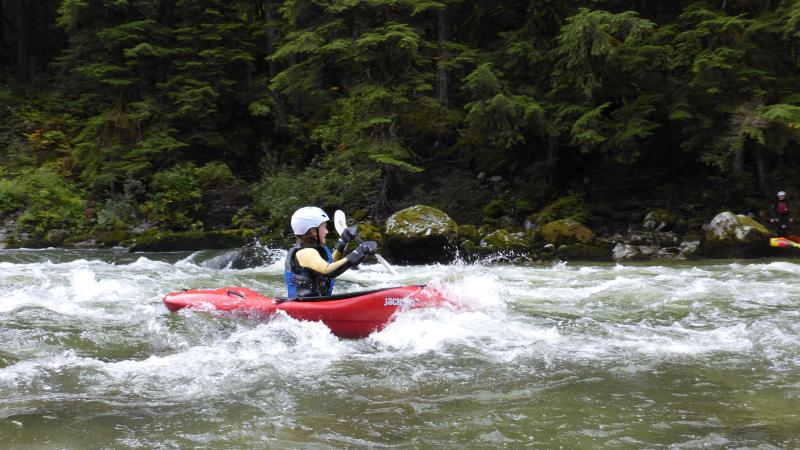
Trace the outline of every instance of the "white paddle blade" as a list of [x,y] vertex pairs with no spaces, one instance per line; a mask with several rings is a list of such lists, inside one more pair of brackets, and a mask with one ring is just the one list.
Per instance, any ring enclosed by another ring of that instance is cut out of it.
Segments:
[[[334,214],[334,226],[337,232],[340,236],[347,227],[346,214],[341,210],[336,210]],[[379,254],[375,254],[377,261],[381,264],[395,277],[399,276],[395,269],[381,256]],[[356,238],[356,241],[360,243],[360,239]]]
[[334,226],[337,232],[340,236],[347,227],[346,217],[344,212],[341,210],[336,210],[334,214]]
[[396,277],[400,275],[395,271],[395,270],[381,255],[377,254],[373,255],[375,256],[379,263],[383,265],[392,275]]

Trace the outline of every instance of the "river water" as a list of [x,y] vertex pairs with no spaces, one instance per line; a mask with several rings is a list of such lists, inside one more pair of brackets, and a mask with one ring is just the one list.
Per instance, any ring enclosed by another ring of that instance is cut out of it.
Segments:
[[133,254],[121,250],[0,250],[0,446],[7,449],[50,448],[460,448],[800,448],[800,283],[800,264],[788,261],[701,261],[661,264],[594,264],[514,265],[490,263],[397,267],[401,277],[395,279],[375,263],[341,276],[337,292],[428,282],[456,299],[459,307],[404,311],[384,330],[360,341],[334,338],[324,325],[279,316],[267,321],[192,311],[169,314],[160,297],[185,287],[247,286],[269,295],[283,295],[282,251],[274,251],[275,263],[255,269],[228,270],[233,251]]

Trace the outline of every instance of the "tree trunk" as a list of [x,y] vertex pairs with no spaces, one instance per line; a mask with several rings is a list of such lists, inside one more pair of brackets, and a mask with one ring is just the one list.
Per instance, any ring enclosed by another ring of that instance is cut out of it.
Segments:
[[[246,19],[247,29],[251,30],[257,11],[256,0],[250,0],[248,6],[248,10],[246,15]],[[249,63],[245,63],[245,70],[244,83],[248,91],[252,85],[253,75],[253,64]]]
[[443,64],[447,57],[445,46],[447,39],[447,20],[446,13],[444,9],[437,10],[437,23],[439,54],[439,62],[437,65],[437,98],[440,104],[447,106],[448,102],[448,74],[446,69]]
[[[267,34],[266,51],[269,56],[274,52],[274,47],[275,43],[278,39],[278,33],[273,21],[274,17],[274,2],[267,1],[265,7],[265,20],[267,24]],[[288,125],[288,120],[285,106],[282,97],[276,92],[271,92],[275,108],[275,126],[279,129],[285,129]],[[269,74],[271,81],[278,74],[278,67],[276,61],[270,60],[268,63]]]
[[744,172],[745,158],[745,146],[743,142],[735,151],[734,158],[731,170],[732,175],[739,175]]
[[378,223],[382,217],[385,217],[393,212],[394,206],[389,198],[389,193],[391,188],[392,180],[394,176],[395,169],[388,165],[382,164],[383,182],[380,192],[376,195],[373,213],[373,220]]
[[30,46],[28,30],[28,18],[26,14],[25,7],[27,2],[24,0],[15,0],[15,18],[17,57],[17,78],[18,82],[23,83],[29,82],[31,78],[30,53]]
[[555,178],[557,172],[557,168],[559,156],[559,140],[554,137],[549,137],[547,140],[547,154],[546,165],[548,173],[547,174],[547,179],[549,184],[554,185],[557,181]]
[[[5,51],[5,22],[6,20],[3,0],[0,0],[0,66],[6,67],[8,63],[3,55],[4,55]],[[5,81],[0,77],[0,83]]]
[[[172,22],[172,7],[174,2],[167,0],[161,0],[159,6],[159,22],[162,28],[166,29],[170,29],[173,27]],[[153,86],[155,86],[166,81],[167,77],[169,63],[166,57],[158,56],[156,60],[155,69],[155,78]],[[161,45],[165,45],[167,43],[161,43]]]
[[759,144],[755,144],[753,154],[754,152],[754,157],[758,182],[758,186],[759,186],[763,195],[768,196],[769,194],[769,189],[767,181],[767,177],[765,163],[764,151],[763,147]]

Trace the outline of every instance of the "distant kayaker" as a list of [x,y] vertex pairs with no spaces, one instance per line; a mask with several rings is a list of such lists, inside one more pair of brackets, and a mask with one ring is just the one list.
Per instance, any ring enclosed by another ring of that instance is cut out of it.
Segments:
[[357,237],[357,227],[349,227],[343,231],[332,252],[324,243],[328,232],[327,227],[328,216],[320,207],[304,207],[299,209],[292,215],[291,226],[298,242],[289,250],[285,262],[285,278],[289,298],[332,295],[334,279],[350,268],[359,265],[367,255],[376,253],[377,243],[373,241],[362,242],[351,252],[343,257],[347,244]]
[[794,222],[790,215],[790,211],[789,204],[786,198],[787,195],[785,191],[779,191],[776,196],[778,201],[773,208],[771,222],[775,228],[776,235],[779,237],[788,237],[790,234],[790,225]]

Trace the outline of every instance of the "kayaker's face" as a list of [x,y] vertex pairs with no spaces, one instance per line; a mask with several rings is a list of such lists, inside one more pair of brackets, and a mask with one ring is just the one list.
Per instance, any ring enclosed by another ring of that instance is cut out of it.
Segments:
[[327,232],[328,234],[327,226],[325,222],[321,223],[323,224],[320,224],[317,230],[320,244],[324,244],[326,238]]

